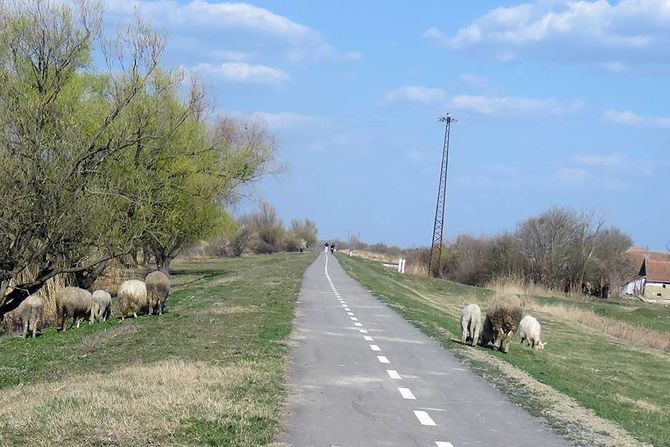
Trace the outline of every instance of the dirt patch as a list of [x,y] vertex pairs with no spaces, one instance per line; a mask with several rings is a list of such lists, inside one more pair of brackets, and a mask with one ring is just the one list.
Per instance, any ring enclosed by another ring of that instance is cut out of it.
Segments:
[[86,338],[80,345],[80,352],[83,354],[90,354],[111,341],[118,336],[129,335],[137,332],[140,330],[139,326],[132,324],[123,324],[123,325],[107,330],[98,332],[91,336]]
[[257,306],[251,306],[253,305],[245,306],[231,305],[223,303],[215,303],[208,309],[203,311],[204,314],[227,315],[245,313],[252,313],[259,312],[260,308]]
[[538,381],[528,374],[521,370],[480,350],[474,349],[461,350],[467,358],[493,366],[500,371],[503,375],[524,387],[529,394],[539,399],[546,408],[542,413],[550,419],[566,426],[580,427],[584,430],[578,436],[593,444],[611,447],[654,447],[649,444],[641,442],[632,437],[629,433],[617,425],[598,416],[591,410],[584,408],[574,399],[561,393],[553,388]]
[[622,395],[617,394],[616,399],[623,403],[632,404],[641,410],[647,412],[657,412],[659,413],[663,411],[660,407],[652,403],[642,399],[632,399]]
[[237,276],[230,276],[228,277],[222,277],[217,279],[212,282],[212,285],[215,286],[223,285],[231,283],[239,279],[241,277]]

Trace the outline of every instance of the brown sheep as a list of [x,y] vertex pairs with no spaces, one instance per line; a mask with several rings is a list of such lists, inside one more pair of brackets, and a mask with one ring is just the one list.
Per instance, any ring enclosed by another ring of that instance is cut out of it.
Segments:
[[482,336],[482,345],[486,346],[490,343],[496,348],[506,353],[509,353],[509,343],[513,335],[518,329],[523,313],[520,299],[514,295],[507,295],[495,299],[491,304],[485,318]]
[[68,318],[72,318],[71,328],[76,323],[78,329],[82,319],[87,318],[91,324],[94,318],[93,311],[93,302],[91,293],[83,289],[75,287],[65,287],[59,291],[56,299],[58,318],[62,331],[66,331],[65,324]]
[[32,337],[35,338],[37,329],[43,310],[44,304],[42,298],[35,295],[31,295],[22,302],[20,304],[16,310],[16,315],[20,318],[23,329],[23,335],[24,339],[28,336],[29,328],[32,332]]
[[137,319],[137,312],[146,311],[148,307],[147,295],[147,291],[145,283],[139,280],[127,280],[122,283],[118,291],[118,303],[122,321],[129,313],[132,309],[133,316]]
[[146,277],[145,280],[149,310],[149,313],[156,313],[161,315],[164,310],[166,300],[170,293],[170,284],[168,276],[159,271],[149,273]]

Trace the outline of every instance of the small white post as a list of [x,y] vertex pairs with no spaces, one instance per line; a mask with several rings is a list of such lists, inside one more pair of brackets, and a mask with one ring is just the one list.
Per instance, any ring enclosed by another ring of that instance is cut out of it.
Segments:
[[402,272],[400,272],[404,274],[406,269],[406,260],[404,257],[402,260]]
[[398,263],[398,273],[402,273],[402,258],[399,258]]

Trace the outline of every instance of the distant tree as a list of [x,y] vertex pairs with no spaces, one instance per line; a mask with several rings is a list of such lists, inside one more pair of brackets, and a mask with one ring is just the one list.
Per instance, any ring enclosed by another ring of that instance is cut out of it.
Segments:
[[289,232],[292,236],[298,240],[302,240],[306,243],[307,247],[312,247],[316,245],[318,232],[317,228],[316,223],[308,219],[302,221],[298,219],[293,219],[289,228]]
[[281,250],[281,244],[285,231],[281,220],[278,216],[275,207],[266,201],[260,203],[258,210],[252,213],[248,217],[251,230],[255,236],[254,251],[258,253],[273,253]]

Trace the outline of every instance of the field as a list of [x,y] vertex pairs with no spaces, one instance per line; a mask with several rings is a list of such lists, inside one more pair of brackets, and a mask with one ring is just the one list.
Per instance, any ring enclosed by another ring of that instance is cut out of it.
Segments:
[[117,319],[60,333],[51,327],[36,339],[0,338],[0,445],[82,445],[212,445],[245,446],[265,445],[278,434],[285,394],[285,367],[286,339],[291,329],[294,304],[305,268],[313,261],[315,254],[281,254],[195,262],[175,262],[172,280],[175,287],[168,301],[168,312],[161,317],[146,316],[121,322]]
[[[582,445],[639,445],[670,446],[670,356],[663,350],[649,348],[644,337],[666,338],[670,329],[670,313],[667,308],[643,305],[638,306],[587,301],[583,302],[557,297],[526,297],[527,307],[543,323],[542,338],[547,344],[545,350],[537,352],[513,342],[508,355],[482,348],[474,349],[460,345],[459,311],[465,303],[478,302],[484,309],[493,295],[491,291],[435,279],[399,274],[377,262],[339,254],[338,258],[347,272],[407,319],[467,361],[483,375],[505,391],[510,397],[533,413],[543,415],[558,432]],[[642,335],[633,334],[630,340],[605,334],[591,326],[591,315],[598,317],[610,325],[637,328]],[[575,314],[587,315],[589,319],[578,323],[572,319]]]

